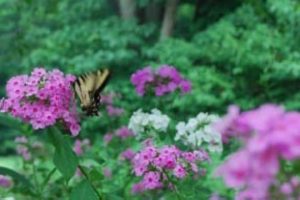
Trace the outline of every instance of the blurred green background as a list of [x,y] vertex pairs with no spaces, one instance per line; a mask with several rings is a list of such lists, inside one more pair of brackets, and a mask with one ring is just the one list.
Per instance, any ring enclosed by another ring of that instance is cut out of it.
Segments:
[[[285,105],[289,109],[300,109],[300,2],[295,0],[152,0],[16,0],[0,0],[0,96],[5,96],[5,84],[9,77],[22,73],[29,73],[34,67],[59,68],[66,73],[78,74],[108,66],[113,72],[113,77],[107,89],[120,93],[122,97],[117,104],[126,109],[128,114],[144,105],[151,97],[146,97],[142,99],[135,94],[134,88],[130,83],[130,75],[136,70],[145,66],[167,64],[175,66],[193,85],[193,92],[181,98],[169,99],[171,105],[161,107],[171,115],[184,119],[203,111],[223,113],[229,104],[236,104],[246,109],[254,107],[265,102],[272,102]],[[1,138],[8,134],[7,119],[1,115]],[[85,126],[93,129],[93,124]],[[100,122],[91,118],[96,123]]]

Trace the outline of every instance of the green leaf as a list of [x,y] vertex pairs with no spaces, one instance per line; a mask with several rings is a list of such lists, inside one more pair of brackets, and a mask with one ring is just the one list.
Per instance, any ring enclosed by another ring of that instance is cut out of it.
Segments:
[[70,198],[70,200],[81,200],[83,199],[88,200],[99,200],[97,196],[97,195],[88,181],[83,181],[77,185],[72,191]]
[[99,181],[103,180],[104,177],[102,173],[101,173],[96,169],[95,168],[91,170],[89,174],[90,179],[92,180],[90,181]]
[[31,189],[32,185],[28,179],[22,175],[16,172],[15,171],[5,167],[0,167],[0,174],[2,175],[6,175],[12,177],[15,183],[19,183],[25,188]]
[[68,180],[74,175],[78,165],[78,159],[72,149],[69,141],[69,137],[67,136],[62,135],[59,130],[53,127],[50,129],[49,136],[51,141],[55,148],[55,152],[54,154],[53,161],[58,170],[61,172],[64,177]]

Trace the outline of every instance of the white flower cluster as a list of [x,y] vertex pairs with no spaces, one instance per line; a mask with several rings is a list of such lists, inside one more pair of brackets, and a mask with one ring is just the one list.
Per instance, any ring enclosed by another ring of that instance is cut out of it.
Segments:
[[208,151],[213,152],[222,152],[223,148],[222,145],[222,141],[221,134],[216,131],[213,127],[214,123],[219,120],[219,116],[205,113],[200,113],[194,118],[189,119],[187,123],[183,122],[179,122],[176,127],[177,131],[175,138],[176,142],[178,140],[182,141],[184,145],[191,146],[194,148],[205,147]]
[[158,131],[162,132],[166,132],[170,121],[170,118],[166,115],[162,114],[160,110],[156,109],[152,109],[151,112],[152,113],[145,113],[140,109],[133,113],[133,114],[130,119],[128,127],[130,129],[136,134],[140,134],[144,132],[145,130],[145,128],[152,128]]

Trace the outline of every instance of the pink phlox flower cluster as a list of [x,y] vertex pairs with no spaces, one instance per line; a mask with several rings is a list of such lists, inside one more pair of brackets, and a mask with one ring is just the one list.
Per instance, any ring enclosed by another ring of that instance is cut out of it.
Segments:
[[112,172],[110,168],[108,167],[104,167],[102,171],[104,176],[105,176],[105,177],[110,179],[112,176]]
[[120,95],[116,94],[118,93],[109,92],[111,93],[103,94],[101,96],[101,103],[102,103],[106,106],[106,110],[109,116],[112,117],[116,117],[120,116],[124,113],[124,109],[122,108],[116,107],[114,104],[114,99],[120,98]]
[[241,192],[237,194],[237,199],[243,199],[247,198],[252,199],[268,199],[268,193],[270,188],[276,180],[276,177],[280,169],[280,160],[288,160],[290,161],[298,159],[300,155],[299,143],[300,139],[300,113],[296,112],[285,112],[282,107],[270,104],[261,106],[257,109],[235,115],[234,120],[231,121],[231,124],[226,121],[226,129],[234,132],[234,135],[241,135],[244,140],[244,146],[237,152],[231,155],[225,163],[218,168],[217,174],[223,177],[226,184],[230,187],[241,189]]
[[131,149],[129,148],[127,149],[121,153],[121,156],[120,154],[121,159],[130,161],[134,158],[135,154],[135,152]]
[[156,96],[162,96],[173,92],[178,89],[180,89],[182,93],[186,93],[190,91],[191,89],[191,85],[190,81],[187,80],[182,77],[175,67],[166,65],[162,65],[155,71],[150,67],[146,67],[140,70],[137,70],[131,77],[131,81],[135,88],[138,95],[143,96],[146,92],[150,91],[154,92]]
[[142,192],[146,190],[160,189],[164,187],[168,188],[168,185],[171,184],[167,178],[171,176],[179,180],[185,178],[189,174],[198,174],[198,169],[197,162],[202,161],[197,151],[191,152],[184,152],[180,150],[174,146],[166,146],[159,148],[154,147],[151,144],[144,147],[140,152],[136,153],[132,160],[133,170],[135,175],[143,178],[140,182],[132,186],[132,190],[134,193],[138,192]]
[[0,187],[4,188],[8,188],[12,186],[13,183],[12,182],[11,178],[7,176],[1,175],[0,176]]
[[123,140],[129,137],[134,136],[134,135],[133,131],[128,128],[127,126],[124,126],[120,128],[115,131],[115,135]]
[[34,159],[33,156],[35,157],[42,156],[44,153],[44,144],[39,141],[29,141],[27,137],[23,136],[19,136],[15,138],[16,145],[17,143],[16,150],[17,154],[21,155],[22,157],[25,161],[29,161]]
[[20,136],[15,138],[15,142],[17,143],[17,147],[16,148],[17,154],[21,155],[24,160],[27,161],[31,160],[32,156],[30,152],[29,147],[28,139],[24,136]]
[[7,98],[2,100],[0,107],[1,112],[9,113],[13,116],[31,124],[34,129],[43,129],[53,125],[58,122],[63,122],[73,135],[77,135],[80,131],[80,127],[78,123],[74,94],[72,88],[72,84],[76,78],[71,75],[65,75],[60,71],[56,69],[48,72],[42,68],[35,68],[30,75],[21,75],[13,77],[8,81],[6,86]]
[[224,143],[228,143],[230,138],[237,137],[236,129],[234,131],[235,123],[239,115],[240,111],[238,107],[233,105],[228,108],[228,111],[226,115],[220,120],[216,122],[214,126],[216,130],[220,132],[222,135],[222,140]]
[[103,138],[105,144],[108,145],[106,144],[111,143],[109,142],[113,139],[114,135],[113,133],[106,133]]
[[76,154],[77,155],[82,155],[84,152],[90,148],[91,148],[91,144],[89,139],[85,139],[81,140],[80,139],[76,139],[76,140],[73,146],[73,150]]
[[134,136],[134,134],[132,130],[130,130],[127,126],[123,126],[117,129],[113,132],[106,133],[103,138],[105,144],[106,144],[110,143],[113,138],[121,138],[119,139],[124,140],[130,137]]
[[[300,191],[299,193],[300,180],[298,176],[292,176],[288,181],[284,182],[277,186],[280,187],[275,191],[279,191],[285,199],[292,199],[296,197],[298,198],[296,199],[300,199]],[[275,189],[277,189],[276,187]]]

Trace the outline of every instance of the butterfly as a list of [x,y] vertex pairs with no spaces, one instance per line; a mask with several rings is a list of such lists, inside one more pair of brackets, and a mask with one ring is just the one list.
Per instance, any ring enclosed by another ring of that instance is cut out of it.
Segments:
[[106,85],[110,77],[110,71],[107,69],[103,69],[93,72],[89,72],[91,73],[84,74],[78,77],[77,78],[74,84],[74,88],[76,93],[79,98],[80,102],[80,105],[82,109],[86,114],[86,115],[91,116],[98,115],[98,109],[100,105],[100,101],[101,97],[100,94]]

